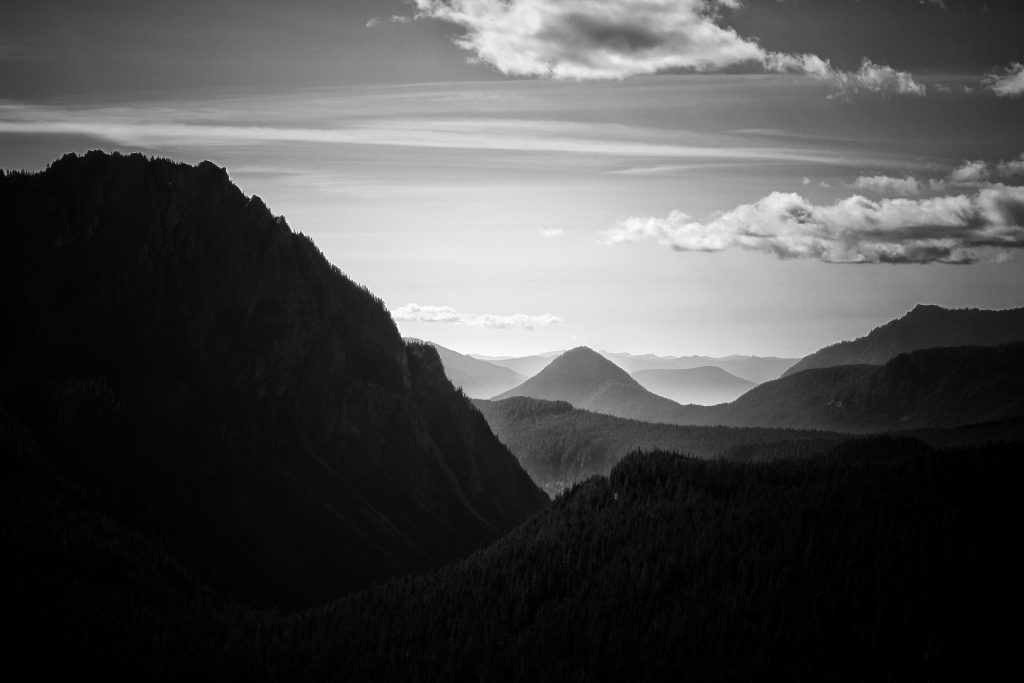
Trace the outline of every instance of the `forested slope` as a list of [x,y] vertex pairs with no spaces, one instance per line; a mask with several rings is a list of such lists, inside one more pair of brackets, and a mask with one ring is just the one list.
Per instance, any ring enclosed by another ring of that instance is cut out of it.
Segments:
[[936,452],[913,440],[876,439],[847,442],[823,457],[752,464],[701,461],[666,453],[631,454],[608,477],[591,479],[558,498],[554,505],[487,549],[428,575],[398,579],[321,608],[291,616],[236,607],[195,584],[171,559],[104,518],[81,512],[88,493],[60,490],[30,461],[0,480],[5,494],[0,507],[5,519],[22,498],[38,502],[26,528],[0,526],[0,539],[16,561],[2,564],[4,586],[23,589],[5,601],[14,649],[6,661],[37,677],[106,675],[152,679],[327,680],[585,680],[934,680],[991,679],[1012,664],[1015,631],[1009,627],[1022,605],[1015,560],[1021,549],[1016,526],[1017,486],[1024,472],[1015,447]]
[[0,357],[0,414],[6,429],[23,432],[60,475],[92,492],[97,509],[145,535],[179,549],[186,564],[222,591],[253,603],[291,605],[318,603],[388,577],[448,562],[495,538],[544,507],[548,502],[466,399],[451,387],[433,348],[405,345],[383,303],[327,262],[314,244],[232,184],[225,171],[208,162],[195,166],[94,151],[83,157],[67,155],[40,174],[5,174],[0,179],[4,250],[0,250],[0,307],[5,323],[5,351]]

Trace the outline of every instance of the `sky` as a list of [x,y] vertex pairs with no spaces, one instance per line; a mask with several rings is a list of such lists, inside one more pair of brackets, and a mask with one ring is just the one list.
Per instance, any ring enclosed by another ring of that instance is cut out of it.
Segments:
[[860,336],[922,302],[952,307],[1008,308],[1024,305],[1024,46],[1024,2],[940,0],[566,0],[182,0],[178,2],[5,0],[0,32],[0,169],[37,171],[69,151],[114,150],[223,166],[244,193],[258,195],[295,230],[310,235],[333,264],[385,300],[403,333],[467,353],[523,355],[582,345],[631,353],[801,356],[838,340]]

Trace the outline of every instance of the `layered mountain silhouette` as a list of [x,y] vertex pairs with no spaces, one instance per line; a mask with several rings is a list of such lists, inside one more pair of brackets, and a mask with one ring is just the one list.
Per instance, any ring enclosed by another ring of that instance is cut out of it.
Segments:
[[[731,356],[721,357],[699,356],[660,356],[652,354],[635,354],[600,351],[601,355],[629,373],[645,370],[695,369],[702,367],[717,367],[735,376],[756,384],[778,378],[799,359],[751,356]],[[563,352],[551,352],[543,354],[521,357],[492,357],[477,355],[472,357],[511,369],[527,377],[535,375],[546,367]]]
[[720,357],[698,356],[659,356],[651,354],[641,354],[637,355],[625,353],[601,352],[604,356],[630,373],[646,370],[693,369],[704,367],[717,367],[735,376],[756,384],[778,378],[800,359],[751,356],[732,356]]
[[787,370],[785,374],[790,375],[809,369],[843,365],[868,364],[880,365],[900,354],[925,348],[996,345],[1024,341],[1024,308],[1002,310],[950,309],[932,305],[919,305],[905,315],[873,330],[866,336],[828,346],[804,358]]
[[461,388],[469,398],[488,398],[512,388],[522,383],[526,377],[508,368],[453,351],[433,342],[426,342],[435,348],[440,358],[447,376],[455,386]]
[[852,433],[886,432],[891,430],[948,427],[1001,420],[1024,415],[1024,343],[999,346],[925,349],[897,356],[884,365],[849,365],[807,370],[759,385],[732,402],[715,406],[681,405],[651,393],[611,362],[584,346],[565,353],[542,372],[494,400],[520,396],[551,401],[565,401],[573,407],[614,416],[667,424],[825,430]]
[[1002,346],[937,348],[921,350],[899,355],[883,365],[848,365],[806,370],[756,387],[732,403],[707,409],[699,423],[739,426],[765,426],[800,429],[804,428],[866,433],[915,428],[949,427],[1002,420],[1024,415],[1024,342]]
[[536,375],[520,385],[495,397],[496,400],[518,396],[554,401],[564,401],[577,408],[616,416],[655,422],[678,422],[682,406],[647,390],[622,369],[598,353],[586,347],[577,347],[562,354]]
[[391,576],[436,566],[491,541],[547,505],[547,498],[493,435],[481,414],[449,383],[434,347],[404,343],[382,302],[330,265],[311,241],[231,183],[225,171],[208,162],[193,166],[142,157],[92,152],[84,156],[67,155],[40,174],[0,174],[4,249],[0,251],[0,307],[5,323],[5,352],[0,359],[0,430],[26,461],[45,462],[58,478],[87,493],[90,506],[171,549],[216,589],[246,602],[290,606],[317,603]]
[[713,405],[732,401],[757,385],[753,382],[739,378],[718,367],[712,366],[704,366],[691,369],[662,369],[638,370],[630,375],[645,388],[652,392],[681,404]]

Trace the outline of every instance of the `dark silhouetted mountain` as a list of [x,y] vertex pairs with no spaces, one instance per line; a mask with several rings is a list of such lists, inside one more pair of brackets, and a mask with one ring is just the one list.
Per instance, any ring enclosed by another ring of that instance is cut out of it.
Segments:
[[668,369],[693,369],[701,367],[717,367],[735,376],[757,384],[777,378],[800,359],[750,356],[729,356],[725,357],[689,356],[673,357],[648,354],[636,355],[624,353],[601,352],[604,356],[630,373],[647,370]]
[[645,388],[652,392],[681,404],[715,405],[732,401],[754,387],[755,383],[732,375],[719,367],[705,366],[691,369],[661,369],[632,371],[631,376]]
[[531,377],[535,375],[549,365],[558,356],[563,352],[552,352],[554,353],[521,357],[505,358],[477,358],[510,369],[526,378]]
[[481,414],[446,380],[438,353],[430,346],[404,343],[382,302],[330,265],[308,237],[294,233],[256,197],[244,197],[222,168],[92,152],[82,157],[69,154],[39,174],[0,174],[4,248],[0,252],[0,307],[5,325],[5,350],[0,359],[0,411],[6,430],[19,433],[66,479],[89,493],[98,511],[179,552],[183,561],[219,590],[252,603],[287,605],[315,604],[391,576],[440,565],[496,538],[546,505],[547,499],[493,435]]
[[845,365],[807,370],[760,385],[730,404],[709,408],[698,423],[738,426],[765,426],[800,429],[819,429],[846,432],[879,432],[903,429],[948,427],[1003,420],[1024,415],[1024,342],[1008,345],[925,349],[897,356],[883,365]]
[[845,365],[866,364],[881,365],[900,354],[926,348],[943,347],[996,345],[1024,341],[1024,308],[1002,310],[948,309],[932,305],[918,305],[904,316],[872,330],[868,335],[851,341],[844,341],[824,348],[804,358],[784,373],[790,375],[808,369]]
[[618,366],[587,347],[578,347],[564,353],[536,375],[517,387],[495,397],[495,400],[518,396],[554,401],[565,401],[577,408],[616,416],[655,422],[677,422],[683,412],[683,406],[648,391]]
[[[594,477],[561,495],[551,507],[471,557],[427,574],[396,579],[316,609],[292,615],[242,608],[205,589],[171,557],[109,518],[93,512],[86,493],[51,480],[47,465],[30,456],[7,461],[0,483],[0,591],[4,591],[5,665],[38,680],[502,680],[873,681],[996,680],[1014,665],[1017,633],[1010,625],[1022,606],[1017,557],[1019,486],[1024,470],[1018,447],[933,451],[917,440],[875,439],[845,441],[821,457],[749,463],[698,460],[664,452],[632,453],[606,477]],[[7,428],[0,435],[6,447],[18,438]],[[3,454],[33,450],[23,441]]]
[[496,401],[475,401],[496,435],[516,456],[535,482],[551,495],[556,495],[568,486],[596,475],[606,475],[629,451],[663,449],[686,453],[695,457],[751,460],[815,455],[822,452],[848,436],[811,431],[746,428],[683,426],[643,422],[577,409],[562,401],[547,401],[523,397],[514,397]]
[[454,386],[461,388],[469,398],[488,398],[512,388],[523,382],[526,377],[505,367],[456,352],[432,342],[426,342],[437,350],[447,376]]

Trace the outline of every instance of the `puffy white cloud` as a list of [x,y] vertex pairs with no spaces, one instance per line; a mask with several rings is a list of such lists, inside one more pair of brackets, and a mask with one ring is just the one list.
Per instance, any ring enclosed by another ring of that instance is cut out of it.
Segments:
[[830,205],[818,206],[797,194],[775,192],[752,204],[742,205],[702,222],[676,210],[664,218],[629,218],[602,233],[599,240],[609,245],[650,240],[680,251],[718,252],[735,248],[772,253],[781,258],[811,258],[830,263],[972,263],[984,257],[983,248],[1008,249],[1024,248],[1024,187],[999,186],[985,187],[972,196],[958,195],[916,199],[897,198],[874,201],[855,195]]
[[460,312],[448,306],[421,306],[413,302],[392,311],[392,316],[396,321],[458,324],[499,329],[521,328],[526,329],[562,325],[564,321],[551,314],[534,315],[518,314],[504,315],[490,314],[480,314]]
[[854,185],[858,190],[873,192],[880,194],[911,195],[921,194],[922,185],[916,178],[909,176],[901,178],[883,175],[863,176],[857,178]]
[[538,228],[538,231],[541,236],[545,238],[554,238],[562,236],[564,234],[564,230],[560,228]]
[[1014,159],[990,163],[980,160],[970,160],[964,162],[950,173],[948,180],[950,184],[972,187],[983,186],[998,182],[1024,178],[1024,153]]
[[907,73],[864,60],[858,72],[835,70],[829,62],[811,54],[793,55],[765,51],[757,42],[717,23],[717,14],[722,8],[738,9],[740,0],[415,0],[419,15],[456,24],[466,31],[455,42],[481,60],[510,75],[579,79],[605,79],[655,73],[672,69],[717,70],[744,64],[758,64],[771,71],[803,73],[833,85],[843,97],[872,93],[923,95],[926,90]]
[[1016,158],[1002,161],[988,162],[981,160],[966,160],[942,178],[918,179],[909,175],[902,178],[885,175],[861,176],[855,180],[854,187],[860,190],[879,194],[896,195],[916,195],[926,192],[944,192],[954,188],[975,188],[1000,187],[1005,183],[1024,179],[1024,152]]
[[985,85],[999,96],[1008,97],[1012,97],[1024,95],[1024,63],[1015,62],[1010,64],[1003,73],[991,73],[984,78]]
[[764,51],[754,42],[740,37],[734,30],[716,25],[714,14],[718,8],[739,6],[735,0],[415,0],[420,15],[457,24],[467,31],[455,42],[506,74],[580,79],[617,78],[678,68],[709,70],[761,59]]
[[989,172],[986,163],[982,161],[966,161],[950,173],[949,180],[957,184],[969,184],[987,181]]

